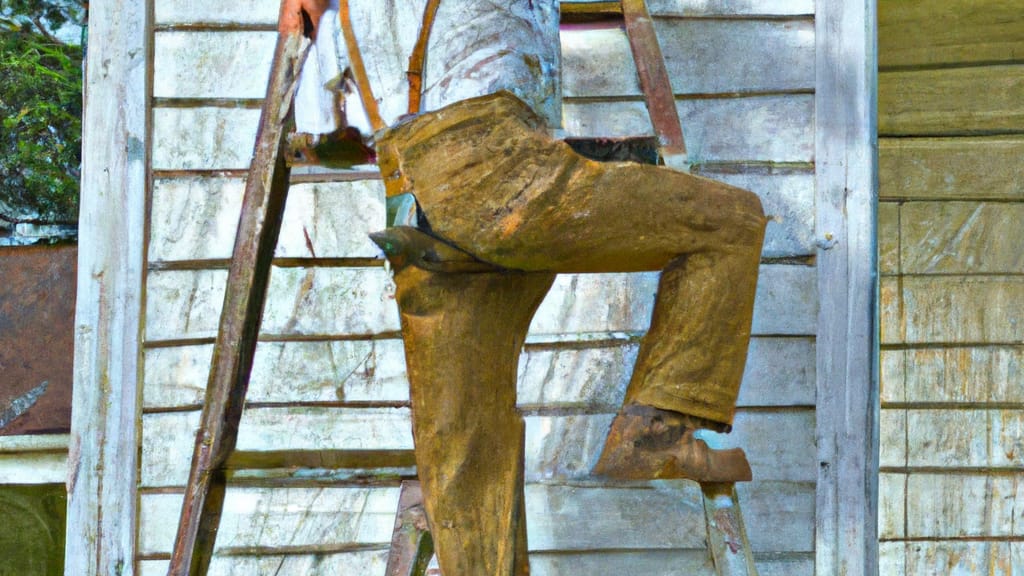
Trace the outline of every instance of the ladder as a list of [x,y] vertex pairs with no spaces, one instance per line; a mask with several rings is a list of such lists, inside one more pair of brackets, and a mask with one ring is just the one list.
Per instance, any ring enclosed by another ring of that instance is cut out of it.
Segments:
[[[225,496],[229,469],[238,466],[232,463],[269,280],[272,258],[278,239],[290,178],[287,149],[293,97],[310,44],[308,15],[302,10],[303,0],[282,0],[281,22],[246,185],[221,318],[215,344],[205,398],[168,575],[173,576],[205,576],[211,560]],[[645,0],[562,3],[563,21],[621,18],[624,23],[663,162],[676,169],[689,171],[685,142],[668,75]],[[702,485],[709,548],[718,576],[757,575],[733,483]],[[424,576],[434,550],[423,512],[418,483],[411,481],[403,483],[386,575],[391,576]],[[423,54],[439,0],[428,0],[420,36],[410,62],[410,111],[418,111]],[[349,24],[346,39],[359,89],[368,91],[368,84],[359,78],[362,65]],[[375,130],[383,127],[375,110],[366,106]],[[348,1],[342,0],[343,33]],[[363,92],[364,103],[374,101]]]

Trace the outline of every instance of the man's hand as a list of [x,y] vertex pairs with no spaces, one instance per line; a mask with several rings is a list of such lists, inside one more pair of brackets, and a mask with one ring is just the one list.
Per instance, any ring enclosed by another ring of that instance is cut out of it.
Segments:
[[281,13],[279,19],[279,33],[290,34],[296,33],[305,35],[312,39],[315,39],[321,17],[329,5],[329,0],[285,0],[282,4]]

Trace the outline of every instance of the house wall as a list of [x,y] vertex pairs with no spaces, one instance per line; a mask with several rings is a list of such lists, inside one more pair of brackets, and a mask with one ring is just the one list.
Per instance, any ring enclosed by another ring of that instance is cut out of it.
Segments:
[[879,5],[880,260],[882,295],[881,373],[882,419],[880,536],[883,574],[1024,573],[1021,512],[1024,499],[1022,428],[1024,421],[1024,282],[1024,236],[1021,232],[1024,202],[1024,24],[1019,3],[996,0],[947,0],[940,2],[883,0]]
[[[844,189],[845,175],[821,171],[814,161],[824,147],[839,164],[855,130],[836,140],[814,120],[823,56],[814,5],[809,0],[724,2],[651,0],[676,98],[696,172],[748,188],[759,194],[771,219],[762,260],[750,353],[735,431],[718,441],[747,449],[756,481],[740,486],[740,496],[760,573],[798,575],[839,570],[821,558],[841,556],[849,518],[866,515],[864,503],[838,495],[839,470],[850,470],[835,454],[847,448],[838,418],[816,419],[822,392],[842,386],[856,370],[817,346],[823,334],[846,355],[847,317],[818,309],[820,293],[849,313],[845,294],[817,264],[822,249],[842,248],[822,259],[842,268],[846,244],[846,197],[819,183]],[[373,170],[297,176],[290,194],[238,447],[249,462],[277,462],[273,469],[233,472],[211,574],[383,574],[397,503],[399,479],[412,474],[408,402],[398,318],[382,259],[365,235],[384,226],[383,189]],[[141,152],[128,159],[146,162],[145,186],[137,186],[133,171],[124,178],[126,193],[145,195],[141,238],[108,238],[108,242],[144,245],[138,370],[130,356],[118,365],[125,380],[95,408],[80,410],[81,428],[72,434],[72,508],[90,525],[103,522],[85,499],[93,492],[110,500],[113,488],[81,486],[87,472],[136,474],[131,537],[107,545],[111,557],[94,563],[117,565],[124,550],[138,574],[165,574],[189,466],[241,198],[275,36],[278,1],[258,0],[241,11],[225,2],[149,1],[145,47],[128,55],[146,58],[144,87],[146,131]],[[533,323],[521,364],[519,401],[527,422],[527,503],[531,561],[535,574],[713,573],[704,545],[703,512],[696,483],[616,485],[586,478],[623,395],[640,337],[647,327],[656,284],[656,274],[560,276]],[[612,26],[576,27],[563,33],[564,128],[568,137],[641,137],[651,133],[624,34]],[[86,467],[107,444],[102,431],[128,445],[115,447],[127,468]],[[76,520],[69,529],[69,549],[94,545]],[[858,24],[830,2],[818,2],[834,23]],[[828,97],[838,103],[842,73],[835,73]],[[828,393],[829,406],[844,414],[841,397]],[[103,425],[88,429],[87,413],[98,413]],[[325,467],[299,470],[295,464],[312,460]],[[358,459],[370,451],[384,459],[376,462]],[[88,349],[79,366],[91,370]],[[868,493],[853,482],[845,492]],[[864,427],[854,416],[854,438]],[[105,408],[116,397],[120,412]],[[134,82],[138,68],[123,71]],[[863,454],[848,461],[863,467]],[[847,171],[870,170],[870,162]]]

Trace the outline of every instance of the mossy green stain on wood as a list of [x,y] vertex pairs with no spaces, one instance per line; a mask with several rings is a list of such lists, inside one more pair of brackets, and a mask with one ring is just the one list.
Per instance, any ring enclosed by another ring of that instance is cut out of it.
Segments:
[[25,486],[17,485],[0,486],[0,525],[5,526],[0,532],[0,576],[58,576],[63,574],[64,562],[65,532],[67,498],[64,485],[59,484]]

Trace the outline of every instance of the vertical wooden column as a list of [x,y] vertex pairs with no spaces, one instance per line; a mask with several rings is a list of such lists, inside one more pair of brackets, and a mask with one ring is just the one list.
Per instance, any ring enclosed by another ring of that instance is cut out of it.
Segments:
[[147,158],[147,81],[149,16],[146,3],[123,0],[97,0],[91,4],[89,23],[90,37],[85,85],[77,305],[75,324],[75,358],[71,432],[67,481],[69,493],[65,573],[71,576],[131,575],[135,553],[136,493],[141,337],[141,314],[143,299]]
[[876,303],[876,222],[877,184],[876,87],[877,83],[875,1],[822,0],[816,4],[816,227],[819,301],[817,355],[817,424],[818,470],[816,536],[816,574],[878,574],[877,543],[878,399],[875,307]]

